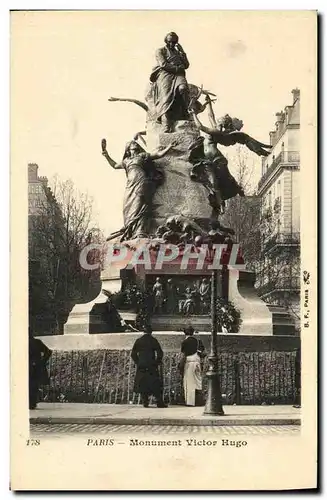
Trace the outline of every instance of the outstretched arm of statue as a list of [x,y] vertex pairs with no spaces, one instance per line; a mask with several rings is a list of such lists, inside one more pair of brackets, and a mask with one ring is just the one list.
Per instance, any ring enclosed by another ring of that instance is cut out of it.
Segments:
[[106,139],[102,139],[101,145],[102,147],[102,154],[107,160],[111,167],[115,169],[122,169],[124,168],[123,165],[116,163],[109,155],[107,150],[107,146]]
[[143,109],[147,112],[148,111],[148,107],[144,102],[134,99],[126,98],[122,98],[110,97],[108,100],[108,101],[113,102],[131,102],[135,104]]
[[193,116],[194,121],[198,129],[210,135],[212,135],[215,131],[217,129],[213,128],[209,128],[203,125],[200,121],[198,117],[194,112],[195,111],[190,110],[190,112]]
[[133,140],[137,141],[139,139],[142,141],[145,146],[146,146],[146,142],[143,138],[142,136],[146,135],[146,131],[142,131],[138,132],[138,133],[134,135]]
[[178,142],[177,141],[173,141],[170,145],[163,149],[159,150],[154,153],[150,154],[150,158],[154,160],[157,159],[159,159],[166,155],[170,150],[176,146],[177,146]]
[[216,128],[217,128],[217,123],[213,109],[212,105],[212,101],[210,97],[207,94],[206,99],[206,104],[208,107],[208,115],[211,127]]

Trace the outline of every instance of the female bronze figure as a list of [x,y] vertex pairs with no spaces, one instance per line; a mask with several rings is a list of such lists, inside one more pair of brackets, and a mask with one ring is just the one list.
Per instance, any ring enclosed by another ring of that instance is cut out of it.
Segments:
[[152,209],[151,204],[154,193],[156,189],[163,181],[163,172],[156,167],[154,160],[161,158],[177,144],[173,141],[169,146],[149,155],[135,140],[131,141],[126,144],[124,155],[121,163],[117,163],[108,155],[106,140],[102,139],[102,153],[112,168],[116,170],[124,169],[127,177],[123,206],[124,227],[118,231],[110,235],[107,241],[120,236],[120,241],[138,238],[145,238],[149,236],[150,229],[149,225]]

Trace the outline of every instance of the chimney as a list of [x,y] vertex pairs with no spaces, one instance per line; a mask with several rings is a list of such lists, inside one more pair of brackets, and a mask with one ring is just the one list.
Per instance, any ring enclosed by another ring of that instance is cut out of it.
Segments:
[[276,123],[281,123],[283,120],[283,112],[281,111],[282,112],[278,112],[275,114],[276,118]]
[[297,88],[296,88],[292,90],[293,98],[293,105],[300,97],[300,90]]
[[35,163],[29,163],[28,166],[28,182],[33,182],[38,180],[38,165]]
[[285,121],[287,126],[289,123],[292,112],[291,109],[293,108],[290,106],[286,106],[285,109]]
[[276,121],[275,126],[276,124],[276,129],[277,133],[281,131],[283,122],[284,122],[285,117],[285,113],[282,111],[277,113],[276,114]]
[[41,181],[45,188],[46,186],[47,188],[48,182],[48,178],[45,176],[40,176],[38,180]]
[[274,146],[274,145],[276,141],[276,131],[271,131],[270,133],[269,131],[270,141],[270,145],[273,146]]

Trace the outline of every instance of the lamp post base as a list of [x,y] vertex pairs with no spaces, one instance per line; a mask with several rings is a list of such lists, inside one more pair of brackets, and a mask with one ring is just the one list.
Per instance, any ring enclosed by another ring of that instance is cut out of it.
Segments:
[[217,368],[217,359],[213,359],[209,356],[209,360],[212,364],[207,373],[208,383],[208,391],[206,403],[204,411],[204,415],[213,415],[224,416],[224,411],[222,406],[221,395],[220,383],[219,374]]

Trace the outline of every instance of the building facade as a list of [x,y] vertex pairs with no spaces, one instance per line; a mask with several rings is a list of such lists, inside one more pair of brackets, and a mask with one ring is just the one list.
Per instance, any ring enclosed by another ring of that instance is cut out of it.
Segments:
[[276,113],[276,119],[275,130],[270,132],[271,154],[262,160],[262,175],[258,185],[258,195],[261,199],[262,220],[261,225],[261,252],[257,286],[259,295],[266,301],[273,305],[286,306],[295,319],[295,323],[299,324],[300,294],[300,89],[292,89],[293,103],[285,107],[284,111]]
[[[85,209],[78,199],[75,203],[73,195],[69,198],[65,189],[73,189],[70,185],[64,182],[58,182],[53,192],[48,185],[48,179],[38,175],[38,165],[31,162],[28,166],[28,222],[29,302],[29,324],[33,333],[42,335],[63,333],[63,326],[66,321],[70,311],[78,301],[87,303],[89,295],[96,294],[100,281],[99,270],[85,270],[81,267],[79,259],[81,250],[88,244],[102,241],[100,232],[97,227],[89,228],[87,214],[84,222]],[[94,260],[98,257],[93,255]]]
[[28,163],[28,251],[29,273],[29,325],[34,333],[38,332],[43,334],[52,333],[56,325],[56,319],[54,309],[54,302],[55,288],[53,284],[58,273],[58,263],[55,258],[55,236],[62,219],[60,209],[56,200],[49,186],[47,177],[37,175],[39,167],[36,163]]
[[29,163],[28,166],[28,216],[38,215],[43,207],[47,200],[46,194],[48,190],[48,181],[47,177],[38,176],[38,165],[34,163]]
[[45,225],[49,225],[55,215],[57,221],[61,219],[61,212],[55,197],[48,184],[48,178],[44,176],[39,176],[38,173],[39,166],[35,163],[28,163],[28,216],[29,238],[29,258],[40,260],[35,249],[35,239],[36,233],[40,224],[40,218],[45,219]]

